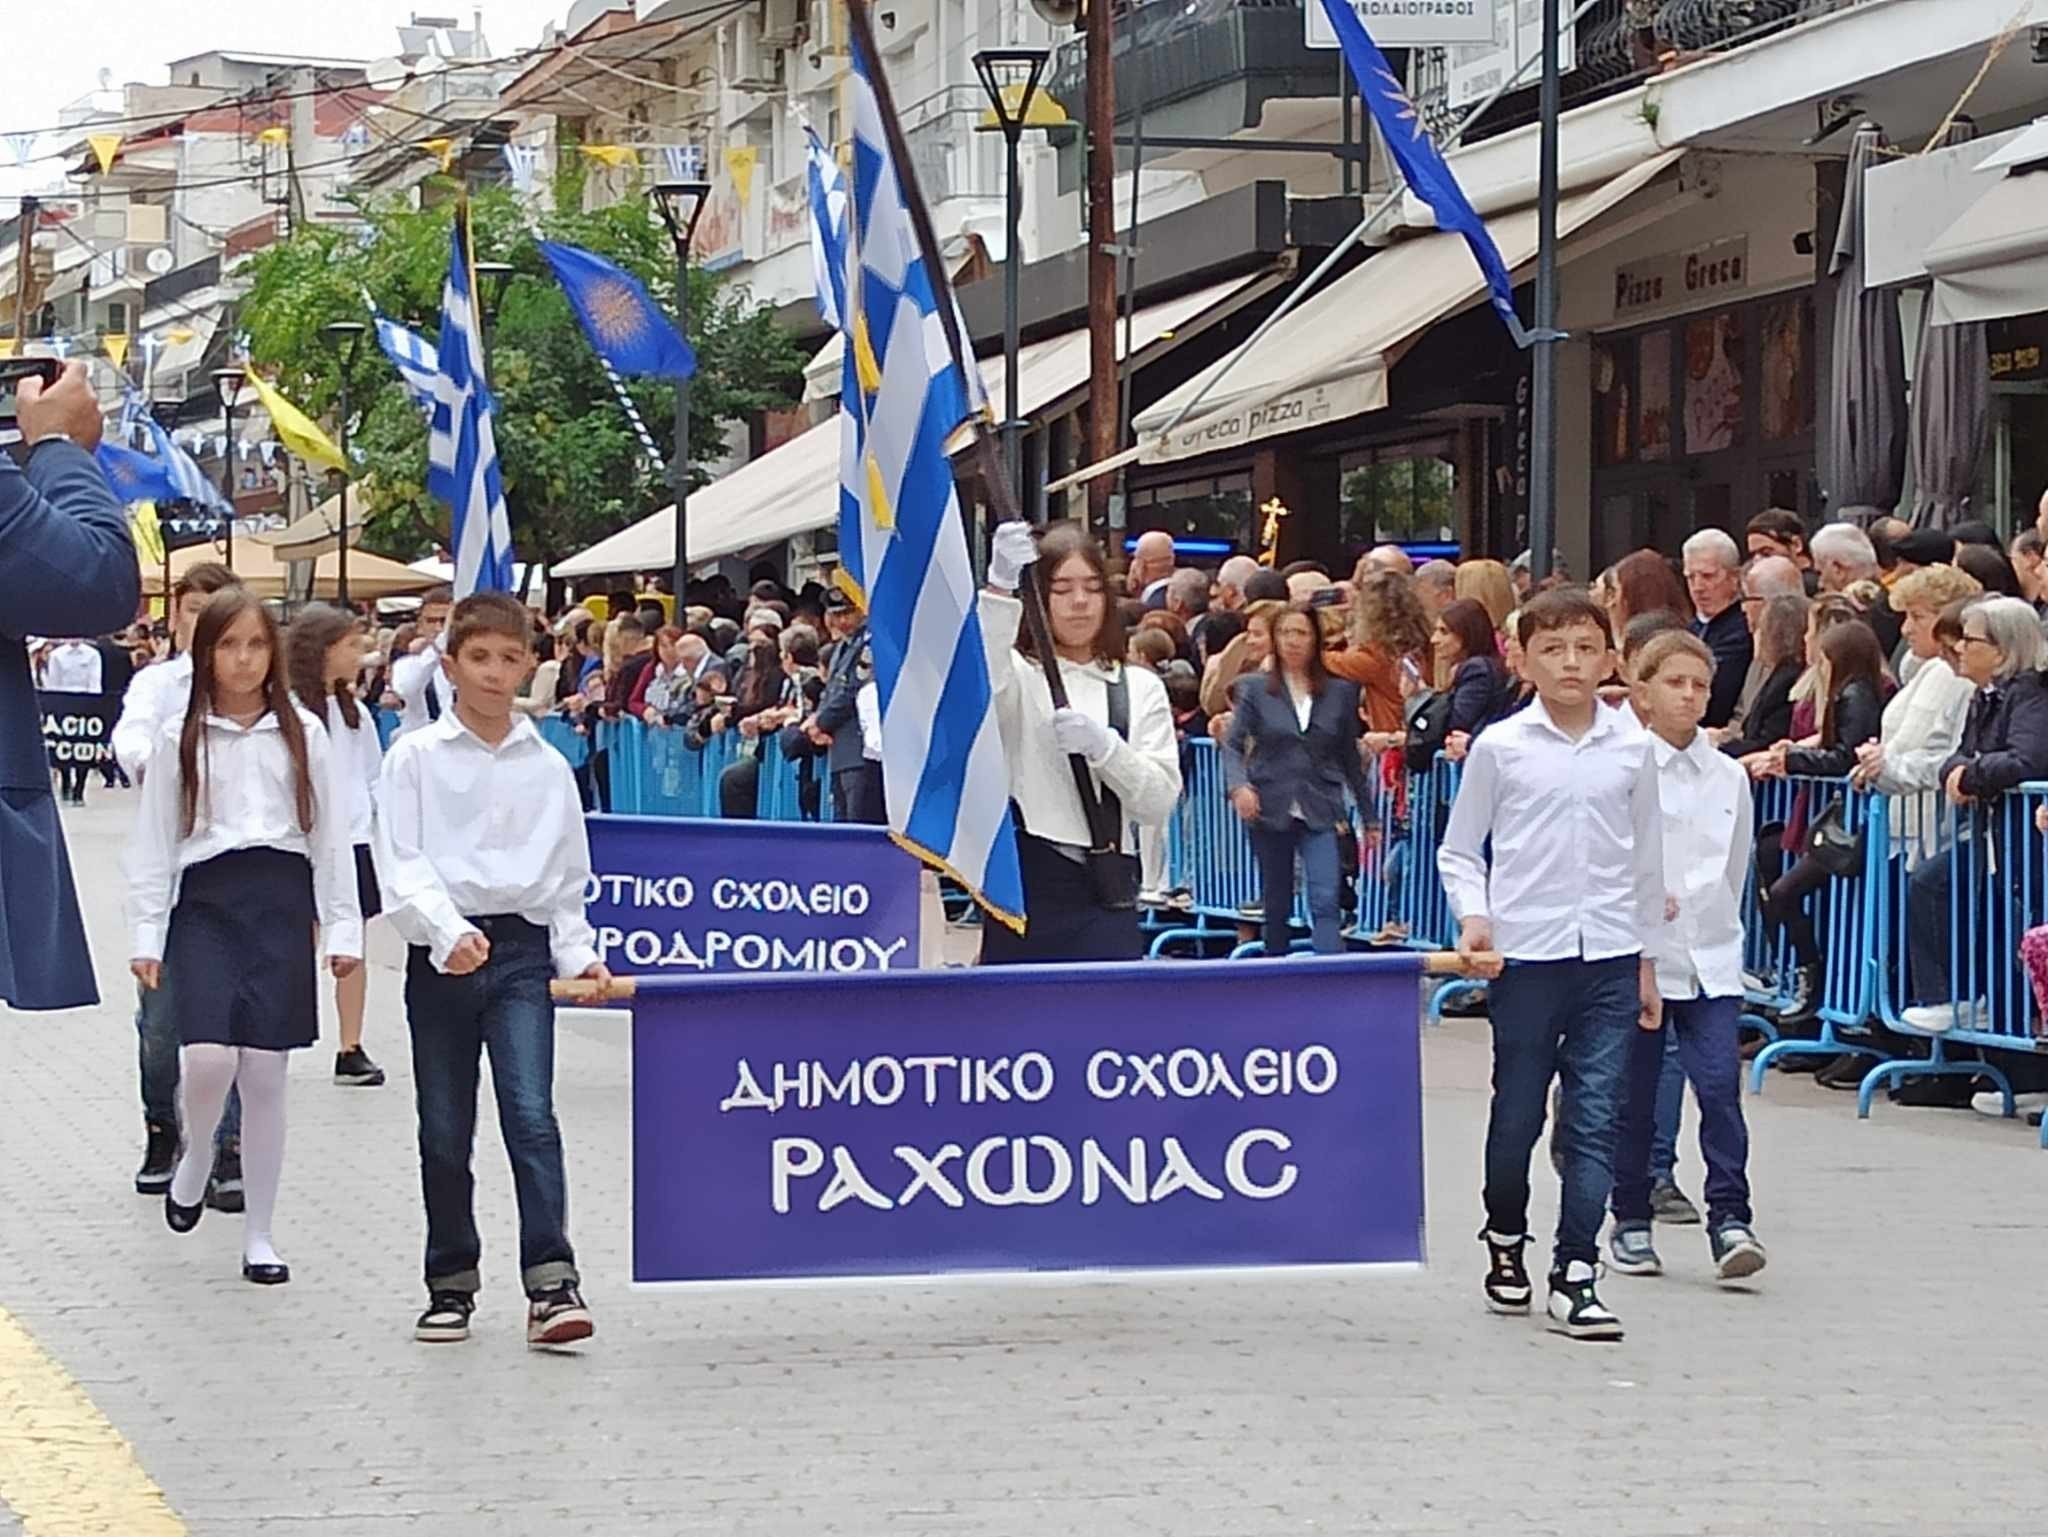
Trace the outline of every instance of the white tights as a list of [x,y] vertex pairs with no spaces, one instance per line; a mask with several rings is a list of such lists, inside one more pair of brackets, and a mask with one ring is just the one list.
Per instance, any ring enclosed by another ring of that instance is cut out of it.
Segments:
[[172,1178],[171,1198],[183,1207],[197,1205],[203,1200],[212,1163],[215,1134],[230,1088],[239,1084],[242,1106],[241,1153],[245,1191],[244,1259],[251,1264],[280,1263],[270,1235],[284,1156],[287,1052],[197,1043],[181,1048],[181,1075],[186,1146]]

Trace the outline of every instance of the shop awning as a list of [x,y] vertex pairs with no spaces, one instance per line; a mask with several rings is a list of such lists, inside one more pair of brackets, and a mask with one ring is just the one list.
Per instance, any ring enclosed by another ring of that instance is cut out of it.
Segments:
[[[352,548],[348,558],[350,599],[358,600],[425,591],[435,585],[434,579],[388,558]],[[239,536],[235,539],[232,566],[249,590],[260,599],[288,598],[290,567],[273,546],[254,536]],[[173,585],[196,563],[223,560],[223,548],[215,543],[201,543],[172,551],[169,558],[170,579]],[[338,557],[332,548],[313,565],[311,597],[334,598],[338,585]],[[163,567],[145,563],[142,568],[143,592],[158,597],[163,589]]]
[[[833,523],[837,513],[840,426],[836,415],[690,495],[687,505],[689,557],[694,564],[771,544]],[[670,568],[674,553],[674,508],[671,504],[552,568],[551,576],[574,577]]]
[[[1192,457],[1383,409],[1388,405],[1387,373],[1403,351],[1433,324],[1481,300],[1485,284],[1460,236],[1438,233],[1402,242],[1378,253],[1313,296],[1271,329],[1202,401],[1196,412],[1167,437],[1164,430],[1225,366],[1218,362],[1139,415],[1134,428],[1143,462],[1159,462]],[[1575,235],[1645,187],[1680,157],[1680,150],[1659,153],[1591,191],[1565,198],[1558,209],[1560,238]],[[1536,211],[1529,208],[1496,216],[1487,222],[1510,269],[1533,262],[1538,244]],[[1113,460],[1089,469],[1096,473],[1120,461]],[[1618,238],[1629,230],[1617,228],[1607,238]]]
[[2009,173],[1936,239],[1926,252],[1925,264],[1934,280],[1930,314],[1935,325],[1952,325],[2025,315],[2048,309],[2048,167]]

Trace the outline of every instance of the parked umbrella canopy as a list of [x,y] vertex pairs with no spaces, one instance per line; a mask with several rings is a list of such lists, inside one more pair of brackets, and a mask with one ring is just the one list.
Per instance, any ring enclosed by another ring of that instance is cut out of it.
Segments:
[[1850,148],[1840,225],[1829,269],[1837,283],[1830,364],[1830,415],[1824,483],[1831,515],[1855,507],[1896,508],[1901,500],[1907,445],[1906,383],[1902,329],[1895,293],[1865,288],[1863,179],[1866,171],[1879,160],[1886,141],[1881,129],[1867,121],[1857,129]]
[[[1910,448],[1915,497],[1910,519],[1916,527],[1947,528],[1966,518],[1988,444],[1990,403],[1988,337],[1985,323],[1936,324],[1934,303],[1923,307],[1919,334],[1910,429]],[[1974,122],[1961,118],[1951,126],[1938,147],[1945,148],[1970,142],[1978,136]]]

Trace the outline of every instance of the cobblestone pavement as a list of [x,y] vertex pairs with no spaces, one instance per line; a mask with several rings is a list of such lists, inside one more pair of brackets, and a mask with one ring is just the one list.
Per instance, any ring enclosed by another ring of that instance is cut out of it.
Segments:
[[[1848,1099],[1781,1076],[1753,1106],[1758,1217],[1773,1263],[1752,1295],[1712,1287],[1699,1229],[1663,1230],[1667,1277],[1606,1283],[1630,1334],[1618,1347],[1575,1344],[1481,1310],[1476,1186],[1487,1064],[1483,1024],[1447,1024],[1426,1045],[1431,1266],[1417,1273],[1116,1284],[638,1293],[627,1286],[627,1097],[623,1018],[566,1015],[558,1078],[578,1242],[600,1334],[580,1357],[531,1355],[522,1342],[509,1177],[488,1116],[477,1156],[488,1287],[470,1344],[429,1349],[410,1340],[421,1224],[395,955],[388,933],[372,985],[369,1048],[393,1073],[382,1091],[333,1088],[326,1049],[296,1058],[279,1241],[296,1279],[267,1293],[238,1280],[237,1222],[212,1215],[189,1241],[165,1233],[158,1204],[131,1193],[140,1129],[116,864],[131,805],[95,789],[93,807],[66,813],[108,1004],[70,1016],[7,1016],[0,1119],[7,1155],[0,1302],[87,1391],[193,1534],[661,1533],[1249,1537],[1299,1533],[2008,1534],[2040,1530],[2048,1504],[2048,1436],[2041,1418],[2042,1342],[2048,1339],[2048,1160],[2021,1124],[1886,1106],[1860,1126]],[[0,1488],[24,1444],[0,1419]],[[112,1529],[56,1519],[37,1534]]]

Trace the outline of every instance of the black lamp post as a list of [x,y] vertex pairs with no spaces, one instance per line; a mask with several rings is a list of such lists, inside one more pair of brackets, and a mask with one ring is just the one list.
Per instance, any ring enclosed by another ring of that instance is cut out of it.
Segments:
[[473,264],[476,285],[480,325],[480,344],[488,366],[491,327],[495,321],[503,296],[505,287],[515,270],[511,263],[478,261]]
[[[1024,424],[1020,411],[1020,312],[1022,191],[1019,178],[1019,148],[1023,131],[1031,125],[1032,109],[1051,50],[1042,48],[983,49],[973,55],[973,63],[991,103],[991,113],[982,120],[979,131],[1001,131],[1006,145],[1006,178],[1005,333],[1005,420],[999,426],[1020,512],[1034,505],[1027,489],[1022,447]],[[1099,401],[1093,409],[1105,409]]]
[[[651,195],[671,238],[675,256],[675,320],[678,333],[687,340],[687,289],[690,251],[698,221],[712,189],[708,181],[661,181],[652,186]],[[685,605],[689,562],[686,515],[689,443],[689,378],[678,378],[675,384],[675,444],[670,466],[674,508],[674,529],[672,587],[675,617],[679,623]]]
[[341,321],[327,324],[322,330],[329,343],[338,353],[341,365],[339,404],[339,446],[344,463],[339,494],[339,526],[337,556],[337,601],[345,611],[349,606],[348,575],[348,506],[350,423],[349,376],[368,327],[361,322]]
[[224,544],[226,563],[233,570],[235,467],[233,411],[246,379],[246,368],[228,366],[213,370],[211,375],[220,404],[225,443],[223,452],[222,489],[227,502],[226,528]]

